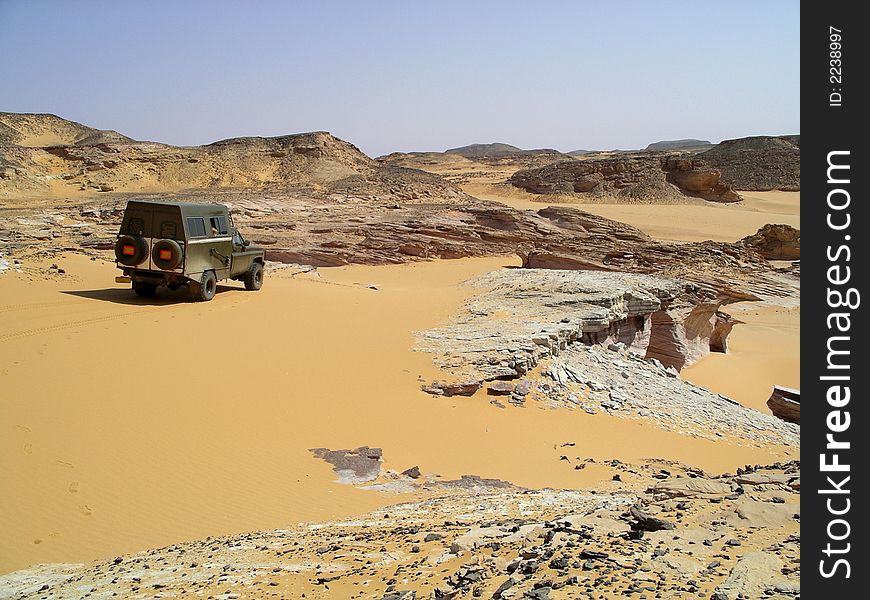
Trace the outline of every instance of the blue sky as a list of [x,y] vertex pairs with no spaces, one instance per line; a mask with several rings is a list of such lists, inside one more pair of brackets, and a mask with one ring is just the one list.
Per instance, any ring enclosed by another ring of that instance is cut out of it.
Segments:
[[656,140],[692,137],[716,140],[747,135],[799,133],[799,2],[556,1],[337,1],[305,2],[0,0],[0,111],[49,112],[96,127],[115,129],[132,137],[185,145],[201,144],[228,137],[328,130],[374,156],[393,151],[434,150],[477,142],[505,141],[525,148],[589,149],[636,148]]

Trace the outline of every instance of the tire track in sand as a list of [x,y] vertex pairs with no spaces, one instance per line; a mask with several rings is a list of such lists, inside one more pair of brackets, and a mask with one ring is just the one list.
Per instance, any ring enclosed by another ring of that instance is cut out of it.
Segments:
[[151,307],[143,309],[116,314],[65,322],[46,326],[14,331],[0,335],[0,343],[17,339],[32,337],[64,330],[72,328],[86,326],[149,313],[161,307]]

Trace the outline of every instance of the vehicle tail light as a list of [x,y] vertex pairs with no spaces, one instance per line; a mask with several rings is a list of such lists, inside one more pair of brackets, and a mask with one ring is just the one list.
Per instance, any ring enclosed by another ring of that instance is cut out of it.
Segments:
[[168,249],[161,249],[159,252],[159,257],[161,260],[168,261],[172,259],[172,251]]
[[124,245],[122,251],[123,255],[130,256],[131,256],[135,255],[136,251],[135,247],[131,245]]

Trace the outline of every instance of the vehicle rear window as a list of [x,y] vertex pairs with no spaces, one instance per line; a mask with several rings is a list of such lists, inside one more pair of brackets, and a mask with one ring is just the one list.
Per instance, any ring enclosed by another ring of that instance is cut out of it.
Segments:
[[130,202],[126,208],[120,230],[120,234],[148,237],[177,239],[184,240],[184,235],[181,217],[178,207],[155,204],[140,204],[136,202]]
[[160,225],[160,238],[166,238],[177,239],[177,224],[173,221],[162,221]]
[[205,237],[206,233],[204,219],[201,217],[187,217],[187,223],[188,233],[191,238],[200,237]]
[[145,222],[143,218],[139,217],[129,217],[125,234],[132,235],[140,235],[140,236],[145,234]]

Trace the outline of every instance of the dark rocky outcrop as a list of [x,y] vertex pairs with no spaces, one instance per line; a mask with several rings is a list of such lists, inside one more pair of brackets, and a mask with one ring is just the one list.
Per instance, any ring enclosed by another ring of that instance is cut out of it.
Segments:
[[734,202],[741,199],[730,187],[721,182],[719,171],[700,161],[676,155],[665,156],[638,153],[600,159],[576,161],[564,161],[534,169],[519,170],[509,180],[514,186],[536,194],[576,194],[594,197],[618,197],[636,199],[675,201],[688,196],[718,202]]
[[681,139],[677,140],[667,140],[655,142],[648,145],[645,149],[647,151],[662,151],[691,150],[706,149],[713,145],[711,141],[696,139]]
[[501,143],[489,143],[487,144],[474,144],[445,150],[443,154],[452,154],[459,155],[472,160],[486,162],[496,161],[500,159],[513,159],[551,156],[555,159],[560,158],[564,160],[569,157],[555,149],[543,148],[525,150],[509,144]]
[[696,156],[721,172],[722,182],[738,190],[769,190],[800,191],[800,136],[760,136],[726,140],[709,150]]
[[515,146],[504,143],[487,143],[483,144],[474,144],[448,149],[443,152],[446,154],[457,154],[469,158],[494,157],[523,153],[525,151]]

